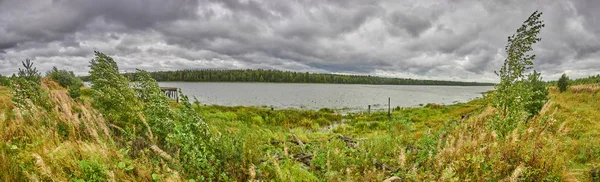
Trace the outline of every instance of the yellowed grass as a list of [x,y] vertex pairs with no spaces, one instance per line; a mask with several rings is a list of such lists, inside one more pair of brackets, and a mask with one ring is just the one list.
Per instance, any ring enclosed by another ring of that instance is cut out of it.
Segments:
[[42,88],[43,87],[50,90],[66,90],[66,88],[62,87],[55,81],[49,78],[42,78],[41,81]]
[[600,163],[598,154],[594,154],[594,150],[600,149],[600,131],[600,96],[598,92],[600,89],[600,85],[596,84],[589,84],[587,85],[578,85],[570,86],[566,92],[560,93],[557,91],[552,91],[550,96],[553,103],[552,107],[554,116],[551,118],[555,122],[554,127],[557,127],[556,143],[558,150],[563,151],[565,159],[570,161],[568,169],[564,172],[563,181],[590,181],[589,176],[589,171],[591,167]]
[[598,93],[596,92],[600,91],[600,84],[588,84],[586,85],[577,85],[569,86],[568,91],[574,93]]
[[[49,90],[49,99],[54,103],[54,108],[47,111],[41,108],[35,108],[30,111],[22,111],[12,105],[10,95],[0,95],[0,143],[17,148],[5,150],[0,147],[0,181],[65,181],[74,180],[73,176],[80,173],[79,160],[92,160],[97,161],[106,167],[107,181],[149,181],[152,173],[161,174],[167,181],[181,181],[178,172],[172,170],[167,167],[163,168],[151,167],[155,165],[150,158],[143,158],[129,163],[136,167],[130,172],[116,167],[118,163],[127,160],[128,156],[120,151],[120,147],[113,145],[111,133],[107,126],[108,124],[96,110],[92,108],[90,103],[86,101],[76,102],[67,95],[67,91],[54,82],[46,79],[42,79],[43,87]],[[62,123],[73,130],[64,137],[60,134],[57,126]]]

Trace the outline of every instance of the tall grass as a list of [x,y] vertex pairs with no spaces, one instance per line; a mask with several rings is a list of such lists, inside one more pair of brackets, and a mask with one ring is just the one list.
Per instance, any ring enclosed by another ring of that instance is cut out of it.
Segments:
[[[194,106],[194,111],[201,115],[214,139],[210,144],[214,158],[221,162],[210,167],[219,174],[213,180],[230,181],[272,180],[279,181],[382,181],[389,178],[412,181],[591,181],[590,171],[598,166],[600,158],[600,132],[599,113],[600,103],[596,86],[573,86],[565,92],[551,91],[550,100],[536,116],[521,122],[505,137],[499,137],[497,132],[485,125],[497,115],[497,110],[489,106],[485,98],[450,106],[430,105],[414,108],[396,108],[390,118],[384,112],[343,114],[324,110],[320,111],[288,109],[279,110],[257,107]],[[189,176],[178,162],[177,151],[165,150],[151,147],[125,147],[118,143],[124,140],[117,129],[94,108],[88,96],[84,95],[77,102],[67,95],[67,91],[48,79],[43,79],[42,88],[47,91],[52,107],[48,109],[39,107],[29,110],[22,110],[13,105],[7,88],[0,86],[0,138],[4,144],[0,148],[0,181],[10,181],[55,180],[59,181],[80,180],[183,181]],[[171,109],[183,109],[182,105],[171,102]],[[131,146],[149,142],[142,140],[132,140]]]

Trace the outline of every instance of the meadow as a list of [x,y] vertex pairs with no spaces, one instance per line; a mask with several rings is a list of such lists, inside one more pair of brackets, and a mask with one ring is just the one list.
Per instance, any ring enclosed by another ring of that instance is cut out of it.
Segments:
[[[566,92],[560,93],[554,88],[550,88],[550,99],[537,116],[520,124],[508,136],[502,137],[485,125],[487,121],[494,118],[498,110],[490,106],[489,97],[447,106],[432,104],[411,108],[395,108],[390,117],[384,112],[367,113],[363,112],[342,114],[330,109],[310,110],[291,109],[273,110],[261,107],[231,107],[190,104],[207,125],[209,133],[214,137],[209,150],[214,155],[209,167],[216,173],[203,177],[192,176],[178,160],[182,160],[180,154],[161,149],[138,138],[131,141],[112,124],[93,106],[89,88],[83,88],[81,98],[75,99],[69,97],[66,89],[50,79],[44,78],[42,84],[54,106],[47,110],[40,108],[26,112],[15,107],[11,100],[13,96],[8,87],[0,87],[0,136],[4,144],[0,150],[0,174],[2,181],[43,180],[72,181],[151,181],[177,181],[200,180],[237,181],[380,181],[384,180],[419,181],[429,180],[446,181],[591,181],[597,171],[600,154],[598,110],[600,106],[599,96],[600,86],[593,84],[571,86]],[[183,109],[184,104],[169,101],[168,106],[174,110]]]

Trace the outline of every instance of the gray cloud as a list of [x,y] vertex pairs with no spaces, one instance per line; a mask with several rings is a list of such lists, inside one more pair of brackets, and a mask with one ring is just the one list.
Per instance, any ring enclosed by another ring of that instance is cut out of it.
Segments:
[[518,1],[505,0],[497,1],[454,0],[450,1],[420,0],[393,1],[389,0],[308,0],[288,1],[266,0],[184,0],[172,1],[150,0],[102,0],[1,0],[0,5],[0,74],[14,73],[25,58],[32,58],[41,71],[47,70],[54,66],[72,70],[79,74],[86,74],[94,49],[115,57],[123,71],[131,72],[138,68],[149,70],[200,69],[207,68],[229,69],[275,69],[299,71],[364,74],[431,79],[481,81],[496,81],[493,71],[499,69],[505,56],[504,47],[506,40],[534,10],[541,10],[546,26],[541,33],[542,41],[534,47],[537,56],[535,68],[547,79],[555,79],[564,72],[580,77],[600,73],[600,23],[599,14],[600,2],[591,0],[554,1],[550,0]]

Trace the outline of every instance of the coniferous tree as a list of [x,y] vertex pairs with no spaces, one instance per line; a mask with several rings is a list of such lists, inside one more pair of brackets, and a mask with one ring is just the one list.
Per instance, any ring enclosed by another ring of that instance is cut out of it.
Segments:
[[[326,83],[349,84],[367,84],[390,85],[446,85],[469,86],[491,86],[494,84],[488,83],[466,82],[435,80],[419,80],[400,78],[381,77],[364,75],[346,75],[315,73],[296,73],[288,71],[268,70],[222,70],[204,69],[202,70],[188,70],[166,71],[150,72],[151,77],[157,81],[180,81],[203,82],[265,82],[288,83]],[[133,81],[136,76],[134,75],[140,73],[126,73],[126,77]],[[89,80],[89,77],[81,77],[85,80]]]
[[557,87],[558,85],[559,90],[561,93],[567,90],[567,89],[569,85],[569,79],[567,75],[566,74],[562,74],[562,75],[557,82]]
[[32,63],[30,59],[26,59],[26,61],[22,62],[24,69],[19,68],[18,75],[20,77],[30,81],[39,83],[39,82],[41,78],[41,74],[37,69],[37,68],[33,66],[33,61]]

